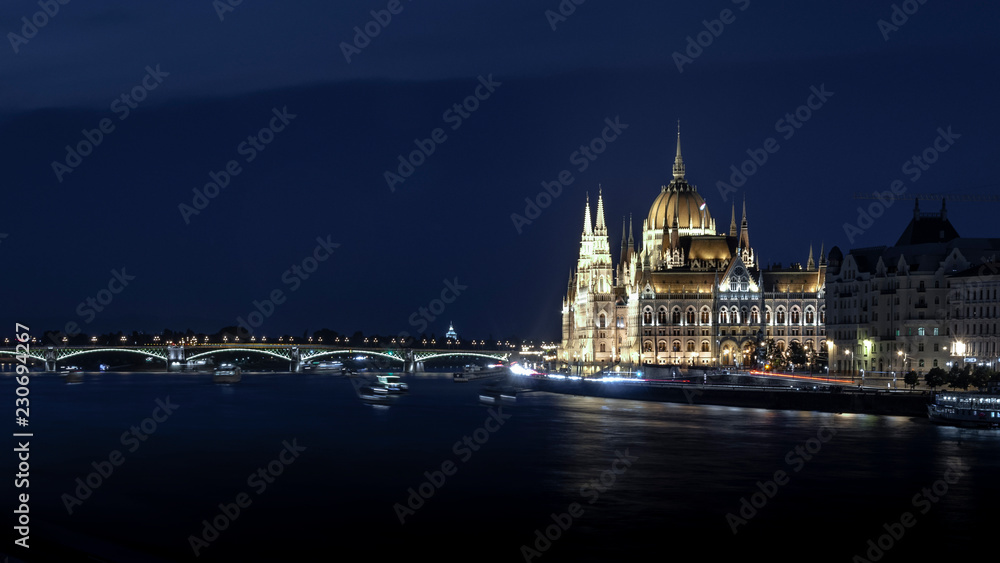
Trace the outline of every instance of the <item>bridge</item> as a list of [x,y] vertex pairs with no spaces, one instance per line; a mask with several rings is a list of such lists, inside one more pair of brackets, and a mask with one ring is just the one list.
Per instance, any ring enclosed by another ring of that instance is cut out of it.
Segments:
[[510,352],[478,350],[391,348],[362,348],[317,344],[300,345],[284,344],[224,343],[213,344],[207,343],[194,345],[80,346],[44,346],[28,345],[27,355],[13,347],[0,348],[0,360],[21,355],[44,363],[46,371],[55,372],[58,365],[72,358],[96,354],[121,353],[134,354],[163,361],[169,371],[182,369],[191,361],[207,358],[215,354],[231,352],[242,352],[267,356],[288,361],[291,371],[300,372],[304,365],[321,358],[343,356],[374,356],[388,361],[399,362],[406,372],[420,371],[425,361],[449,357],[456,357],[508,361]]

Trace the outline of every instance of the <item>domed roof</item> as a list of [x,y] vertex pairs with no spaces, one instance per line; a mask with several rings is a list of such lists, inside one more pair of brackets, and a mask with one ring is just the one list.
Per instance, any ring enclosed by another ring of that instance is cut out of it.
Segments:
[[672,227],[674,218],[676,213],[679,228],[710,229],[712,224],[712,218],[704,200],[693,187],[682,181],[675,181],[668,187],[663,187],[662,191],[654,200],[650,208],[647,220],[648,228],[653,229],[668,229]]
[[679,229],[712,229],[712,218],[702,197],[697,193],[697,189],[685,181],[685,168],[681,152],[680,130],[678,122],[677,143],[673,169],[673,180],[669,186],[664,186],[652,204],[647,219],[647,229],[670,229],[676,216]]

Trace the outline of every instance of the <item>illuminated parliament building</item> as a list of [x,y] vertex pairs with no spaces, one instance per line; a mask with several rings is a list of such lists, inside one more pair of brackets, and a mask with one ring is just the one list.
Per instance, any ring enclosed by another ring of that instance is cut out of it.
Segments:
[[588,195],[576,268],[571,274],[562,306],[562,338],[558,353],[560,363],[598,366],[655,364],[687,367],[730,366],[753,367],[760,356],[758,352],[769,339],[778,348],[786,349],[796,342],[811,356],[825,350],[825,284],[826,264],[822,248],[816,263],[810,246],[807,264],[793,264],[786,268],[762,269],[760,257],[751,244],[745,200],[739,225],[734,204],[728,230],[719,233],[715,218],[695,186],[686,181],[679,131],[672,181],[655,195],[636,241],[630,218],[627,233],[624,221],[617,265],[613,262],[602,193],[598,191],[596,215],[593,219]]

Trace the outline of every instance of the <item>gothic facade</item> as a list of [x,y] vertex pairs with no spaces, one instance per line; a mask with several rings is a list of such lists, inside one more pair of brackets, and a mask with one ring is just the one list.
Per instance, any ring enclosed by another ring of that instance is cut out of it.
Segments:
[[777,348],[788,349],[794,341],[811,355],[825,351],[825,262],[822,249],[817,264],[810,249],[806,265],[794,264],[787,268],[763,269],[751,243],[745,200],[741,222],[737,224],[734,204],[728,232],[717,233],[716,221],[696,187],[686,181],[679,132],[671,182],[656,196],[642,225],[639,240],[635,239],[631,220],[623,225],[617,265],[613,263],[602,192],[598,191],[596,217],[592,220],[588,195],[576,269],[571,273],[562,307],[562,340],[557,355],[562,364],[582,363],[591,365],[650,364],[698,367],[717,366],[755,366],[762,346],[770,339]]

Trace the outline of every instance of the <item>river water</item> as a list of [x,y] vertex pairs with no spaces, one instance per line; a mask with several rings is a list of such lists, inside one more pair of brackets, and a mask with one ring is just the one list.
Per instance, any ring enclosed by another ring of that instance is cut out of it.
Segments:
[[[14,523],[15,493],[30,492],[30,550],[13,548],[11,536],[0,551],[26,561],[323,561],[432,556],[437,561],[621,561],[766,556],[782,561],[923,560],[932,557],[964,558],[992,547],[1000,490],[1000,432],[935,426],[922,419],[639,402],[530,392],[498,410],[478,402],[479,382],[456,384],[445,374],[405,375],[411,391],[382,406],[360,401],[355,378],[314,374],[245,374],[239,385],[212,385],[210,375],[122,374],[86,374],[83,383],[69,385],[56,375],[31,378],[30,411],[30,430],[30,488],[8,487],[8,520]],[[2,378],[5,396],[14,397],[14,379]]]

